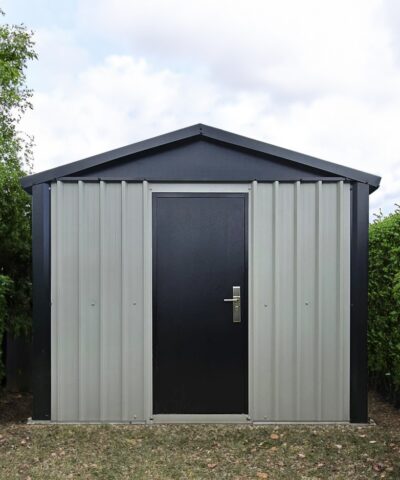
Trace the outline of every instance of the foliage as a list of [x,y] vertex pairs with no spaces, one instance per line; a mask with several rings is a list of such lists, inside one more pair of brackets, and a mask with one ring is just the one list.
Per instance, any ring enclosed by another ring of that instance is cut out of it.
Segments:
[[[31,306],[31,240],[30,217],[30,199],[20,186],[20,178],[31,171],[32,157],[32,138],[25,135],[18,129],[22,115],[32,107],[30,100],[32,93],[26,86],[26,70],[28,61],[36,59],[36,54],[33,48],[32,33],[28,31],[24,25],[12,25],[2,24],[0,28],[0,246],[0,273],[2,280],[0,295],[3,307],[0,311],[0,343],[5,330],[17,335],[28,334],[30,330]],[[4,14],[0,9],[0,16]]]
[[[4,334],[5,326],[7,323],[8,310],[7,305],[7,298],[13,286],[13,282],[9,277],[4,275],[0,275],[0,339],[2,339]],[[0,362],[0,377],[4,375],[4,370],[3,366]],[[3,352],[2,351],[2,345],[0,342],[0,355],[2,356]]]
[[370,377],[373,385],[392,398],[396,403],[400,401],[400,209],[398,205],[394,212],[386,217],[380,214],[370,227],[369,246],[369,330],[368,337]]

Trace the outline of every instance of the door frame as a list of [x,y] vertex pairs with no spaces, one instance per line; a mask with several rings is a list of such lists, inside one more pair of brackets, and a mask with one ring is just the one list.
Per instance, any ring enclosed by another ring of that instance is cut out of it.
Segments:
[[[151,183],[143,181],[143,205],[144,285],[144,408],[146,423],[248,423],[252,421],[253,403],[253,367],[254,363],[253,354],[253,298],[254,294],[253,283],[253,258],[254,198],[257,182],[247,183]],[[200,414],[196,415],[184,414],[153,414],[153,310],[152,245],[152,193],[248,193],[248,199],[248,290],[248,407],[249,415],[224,414]]]

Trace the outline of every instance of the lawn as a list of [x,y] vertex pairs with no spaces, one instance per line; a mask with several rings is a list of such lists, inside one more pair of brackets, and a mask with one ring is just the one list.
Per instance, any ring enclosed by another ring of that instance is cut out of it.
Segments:
[[193,426],[104,426],[26,425],[21,421],[29,415],[30,398],[26,396],[8,395],[0,398],[0,479],[54,479],[69,478],[92,479],[188,479],[249,479],[348,479],[389,478],[400,479],[400,413],[378,399],[377,395],[371,395],[370,411],[377,425],[365,427],[343,426]]

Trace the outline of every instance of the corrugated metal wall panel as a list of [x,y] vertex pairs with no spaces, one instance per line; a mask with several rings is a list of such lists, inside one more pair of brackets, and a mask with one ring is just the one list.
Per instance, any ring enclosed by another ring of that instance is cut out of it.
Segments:
[[297,330],[298,340],[298,363],[297,367],[298,379],[298,394],[297,398],[298,410],[298,418],[317,418],[318,408],[318,392],[314,384],[318,381],[318,351],[317,344],[318,340],[317,303],[317,278],[316,274],[317,262],[317,222],[316,185],[308,184],[300,187],[299,203],[298,207],[301,224],[298,239],[299,250],[297,283],[298,295],[297,309],[298,315],[298,326]]
[[254,421],[349,421],[349,347],[350,207],[350,186],[341,182],[334,184],[323,183],[305,184],[298,182],[291,184],[273,184],[258,184],[254,200],[254,280],[255,290],[254,321]]
[[[253,300],[251,326],[252,364],[251,418],[258,421],[344,421],[349,419],[350,186],[342,183],[281,183],[253,185],[251,237],[251,284]],[[52,419],[60,421],[143,421],[151,416],[151,403],[146,386],[144,359],[145,331],[144,308],[151,300],[144,295],[144,287],[151,279],[144,279],[144,221],[149,222],[151,209],[144,210],[144,185],[132,183],[67,183],[57,182],[52,188]]]
[[122,419],[144,420],[144,376],[143,372],[144,344],[144,320],[143,267],[144,258],[143,251],[143,192],[142,185],[125,184],[121,185],[125,191],[123,195],[123,297],[122,305],[123,309],[123,356],[124,360],[123,365],[123,406]]
[[58,350],[57,345],[58,341],[57,314],[57,301],[56,303],[58,286],[57,275],[58,268],[57,231],[57,189],[55,184],[53,182],[51,189],[51,419],[56,420],[58,413]]
[[52,185],[52,419],[59,421],[139,421],[144,419],[143,406],[143,232],[142,185],[121,183],[58,183]]
[[253,365],[254,371],[252,375],[254,396],[253,400],[254,418],[261,420],[266,420],[274,416],[275,386],[273,382],[274,378],[274,353],[272,340],[274,333],[274,324],[270,321],[260,320],[272,318],[274,305],[274,282],[273,278],[274,258],[274,234],[273,228],[274,194],[272,184],[267,188],[262,184],[257,184],[253,189],[254,196],[252,206],[254,210],[252,218],[257,229],[253,228],[253,282],[253,318],[257,321],[253,321],[253,348],[252,359],[249,363]]
[[100,182],[100,263],[101,267],[100,284],[101,291],[100,318],[100,362],[101,366],[100,377],[101,392],[100,399],[100,410],[101,420],[119,420],[122,416],[122,383],[121,379],[122,367],[121,356],[122,330],[121,326],[122,276],[121,241],[121,184]]
[[100,414],[100,402],[99,389],[100,373],[99,350],[100,335],[99,328],[100,290],[100,229],[99,206],[99,187],[95,184],[79,182],[78,192],[79,200],[79,297],[80,313],[79,317],[80,331],[78,340],[79,344],[79,379],[80,383],[79,396],[79,420],[98,419]]
[[57,295],[56,306],[57,328],[58,376],[57,401],[58,411],[63,412],[64,419],[77,419],[79,387],[77,371],[78,371],[78,354],[79,310],[78,297],[79,292],[78,261],[79,257],[78,240],[78,197],[76,193],[77,185],[67,184],[59,184],[57,188],[57,253],[58,262],[57,275]]
[[276,249],[276,267],[275,271],[276,299],[276,316],[275,329],[276,333],[275,340],[276,355],[275,382],[276,391],[275,414],[277,418],[281,418],[281,411],[287,417],[295,418],[296,396],[296,345],[295,300],[295,244],[294,240],[295,228],[294,205],[295,189],[293,184],[280,184],[276,192],[276,229],[275,233]]

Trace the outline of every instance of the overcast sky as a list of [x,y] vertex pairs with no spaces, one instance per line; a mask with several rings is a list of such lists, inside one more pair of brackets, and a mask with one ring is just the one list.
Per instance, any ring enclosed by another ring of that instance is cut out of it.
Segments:
[[392,211],[400,196],[400,0],[201,0],[7,0],[2,2],[8,23],[24,23],[34,30],[39,61],[29,66],[28,82],[34,90],[34,111],[25,118],[22,129],[35,136],[35,171],[39,171],[179,128],[201,122],[382,176],[381,188],[370,197],[372,210]]

